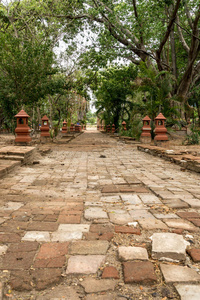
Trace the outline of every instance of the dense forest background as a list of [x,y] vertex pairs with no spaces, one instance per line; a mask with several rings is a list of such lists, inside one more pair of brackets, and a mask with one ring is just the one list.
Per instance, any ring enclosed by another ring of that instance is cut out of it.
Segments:
[[[146,114],[153,120],[159,112],[163,113],[167,119],[168,126],[176,125],[180,127],[186,125],[191,119],[197,129],[200,124],[200,41],[199,33],[200,0],[125,0],[121,1],[109,0],[81,0],[67,1],[49,0],[45,1],[27,0],[17,0],[0,3],[0,127],[13,130],[15,123],[14,115],[23,108],[31,116],[30,120],[32,127],[37,127],[41,122],[41,118],[45,113],[50,119],[51,126],[61,126],[63,119],[67,120],[68,124],[77,122],[85,124],[90,110],[89,100],[93,99],[99,117],[106,124],[113,124],[120,129],[121,123],[125,119],[130,134],[136,134],[141,126],[141,120]],[[64,49],[61,53],[61,43]]]

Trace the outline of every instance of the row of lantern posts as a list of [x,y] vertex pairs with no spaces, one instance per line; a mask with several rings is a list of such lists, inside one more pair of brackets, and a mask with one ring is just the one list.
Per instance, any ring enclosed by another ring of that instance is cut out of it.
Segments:
[[[28,119],[30,116],[23,110],[22,110],[16,115],[15,116],[17,120],[17,126],[15,130],[16,135],[15,142],[18,143],[28,143],[32,141],[30,134],[31,131],[29,126],[28,125]],[[42,124],[40,128],[41,134],[41,138],[46,138],[50,137],[50,131],[49,120],[47,116],[45,115],[42,119]],[[81,132],[81,131],[86,129],[85,126],[81,127],[83,126],[77,124],[75,125],[71,123],[70,128],[70,132]],[[64,136],[67,134],[68,130],[67,126],[67,122],[64,120],[62,128],[62,135]]]
[[[167,130],[165,126],[165,123],[166,119],[161,112],[160,114],[155,118],[155,127],[154,131],[155,135],[154,141],[168,141]],[[142,133],[140,139],[141,142],[146,143],[151,143],[151,119],[147,116],[142,120],[143,122]],[[107,133],[115,133],[115,126],[113,123],[112,128],[110,125],[104,126],[103,125],[97,126],[97,130],[109,132]],[[126,122],[124,121],[122,123],[123,129],[124,131],[128,130],[126,128]]]

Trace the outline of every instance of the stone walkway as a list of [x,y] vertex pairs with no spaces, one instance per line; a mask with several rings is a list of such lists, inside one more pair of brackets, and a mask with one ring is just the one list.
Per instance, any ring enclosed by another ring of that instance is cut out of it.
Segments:
[[86,132],[68,144],[54,146],[53,151],[41,159],[37,165],[19,167],[0,181],[0,243],[0,270],[3,295],[0,299],[75,300],[101,300],[148,299],[164,300],[171,299],[194,300],[200,299],[200,241],[199,237],[200,217],[200,187],[199,174],[186,171],[182,172],[181,167],[139,151],[134,145],[126,145],[98,132]]

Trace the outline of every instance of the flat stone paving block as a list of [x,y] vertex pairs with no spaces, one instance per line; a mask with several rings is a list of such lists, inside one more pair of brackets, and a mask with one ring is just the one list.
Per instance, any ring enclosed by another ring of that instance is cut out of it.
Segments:
[[82,239],[83,233],[80,231],[69,232],[61,231],[57,231],[51,234],[51,241],[54,242],[64,242],[72,240],[77,240]]
[[83,241],[73,242],[71,243],[69,253],[72,254],[76,254],[85,255],[90,254],[88,255],[106,254],[106,253],[108,249],[109,245],[108,241],[100,240],[92,241]]
[[148,284],[152,284],[156,282],[157,280],[156,274],[155,273],[153,264],[150,262],[125,262],[124,264],[123,262],[123,267],[124,279],[125,283],[135,283]]
[[192,199],[184,199],[185,202],[189,204],[192,208],[200,208],[200,200],[195,198],[190,198]]
[[86,209],[84,213],[84,215],[85,219],[89,220],[94,219],[104,219],[108,218],[108,215],[107,214],[102,208],[98,207],[91,207],[87,209]]
[[180,235],[173,233],[154,233],[152,237],[152,257],[156,259],[162,259],[169,258],[175,260],[185,260],[186,256],[186,249],[187,245],[191,245],[183,239],[182,235]]
[[143,202],[143,203],[148,204],[162,204],[162,203],[157,196],[150,194],[144,194],[142,195],[143,194],[139,195],[139,196]]
[[189,222],[185,220],[179,219],[164,219],[163,221],[166,223],[168,227],[175,228],[179,228],[190,231],[194,232],[198,231],[198,228],[193,225]]
[[46,242],[50,242],[50,236],[49,232],[45,232],[39,231],[40,232],[34,231],[30,231],[26,233],[22,239],[22,241],[31,241]]
[[82,255],[78,255],[76,256],[71,256],[68,261],[68,265],[67,267],[66,274],[92,274],[96,273],[99,267],[105,262],[106,256],[102,255],[88,255],[84,256]]
[[119,260],[120,259],[124,261],[131,260],[148,260],[148,254],[146,249],[141,247],[134,247],[128,246],[130,247],[120,246],[118,249]]
[[130,214],[133,218],[134,220],[149,219],[147,218],[154,219],[156,218],[148,211],[144,209],[140,210],[140,209],[136,210],[133,210],[129,211]]
[[90,227],[90,225],[88,224],[60,224],[58,228],[58,231],[67,232],[88,232]]
[[194,270],[190,268],[185,266],[186,267],[174,265],[161,264],[160,267],[166,283],[181,282],[199,282],[200,280],[200,275]]
[[200,285],[182,284],[175,284],[175,287],[177,291],[181,298],[181,300],[199,300],[200,298]]
[[54,300],[58,299],[67,300],[71,299],[76,300],[80,300],[79,294],[76,292],[75,288],[67,286],[62,286],[62,288],[59,287],[61,286],[56,286],[58,287],[54,287],[54,289],[50,291],[47,291],[47,293],[43,293],[42,295],[37,296],[37,300]]
[[191,257],[194,262],[200,262],[200,249],[192,248],[194,249],[188,249],[187,251],[188,253]]
[[156,220],[152,219],[141,219],[138,221],[140,225],[141,225],[143,229],[149,230],[158,229],[168,229],[168,228],[165,223],[164,223],[160,220],[154,219]]
[[128,224],[128,222],[132,222],[133,220],[133,218],[129,215],[131,214],[125,213],[109,213],[110,222],[115,223],[113,224],[121,225]]
[[84,288],[86,293],[96,293],[110,290],[114,290],[115,287],[117,283],[118,282],[110,279],[101,279],[101,280],[90,278],[86,278],[81,284]]

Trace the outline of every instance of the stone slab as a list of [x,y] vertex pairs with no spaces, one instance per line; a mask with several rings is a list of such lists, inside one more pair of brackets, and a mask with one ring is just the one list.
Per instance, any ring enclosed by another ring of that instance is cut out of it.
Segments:
[[174,233],[154,233],[152,237],[152,256],[154,259],[167,260],[165,259],[180,260],[185,260],[186,256],[186,249],[187,245],[191,245],[189,243],[184,240],[182,236]]
[[50,242],[50,236],[49,232],[35,231],[30,231],[26,233],[22,239],[22,241],[31,241],[46,242]]
[[152,219],[141,219],[138,221],[139,223],[142,227],[142,228],[146,230],[161,229],[165,230],[168,229],[168,228],[165,223],[164,223],[160,220],[154,219],[156,220]]
[[166,282],[167,283],[186,282],[199,282],[200,280],[200,276],[196,271],[185,266],[186,267],[174,265],[161,264],[160,267],[163,275]]
[[67,300],[71,299],[76,300],[80,300],[79,294],[76,292],[75,288],[67,286],[62,286],[62,289],[59,285],[58,287],[54,287],[54,289],[45,293],[43,291],[42,295],[38,295],[37,298],[37,300],[59,300],[57,299]]
[[117,283],[117,281],[114,281],[110,279],[101,279],[101,280],[90,278],[86,278],[81,284],[83,287],[86,293],[95,293],[102,292],[110,290],[114,290],[115,287]]
[[188,206],[191,206],[193,208],[200,208],[200,200],[195,198],[187,199],[189,198],[183,200],[188,204],[190,205]]
[[183,208],[189,208],[189,204],[179,199],[169,199],[167,200],[163,200],[163,201],[168,207],[173,208],[178,208],[176,209]]
[[89,232],[90,225],[88,224],[60,224],[58,228],[58,231],[61,232],[61,231],[64,232]]
[[188,253],[191,257],[194,262],[200,262],[200,249],[196,248],[191,248],[193,249],[188,249],[187,251]]
[[114,224],[121,225],[128,224],[128,222],[132,222],[133,220],[133,218],[129,215],[131,214],[125,213],[116,213],[112,212],[114,213],[109,213],[110,222],[112,222]]
[[148,260],[148,254],[146,249],[141,247],[134,247],[128,246],[130,247],[120,246],[118,249],[118,253],[119,259],[123,261],[134,260]]
[[69,253],[75,255],[73,254],[84,255],[91,255],[106,254],[106,253],[108,249],[109,245],[108,241],[101,240],[97,240],[95,241],[84,241],[72,242],[70,246]]
[[157,196],[150,194],[143,194],[142,196],[142,194],[138,197],[140,197],[143,203],[148,204],[162,204],[162,203]]
[[105,261],[106,257],[103,255],[88,255],[84,256],[82,255],[78,255],[76,256],[72,256],[69,258],[67,267],[66,274],[92,274],[96,273],[98,269]]
[[162,220],[167,224],[168,227],[173,228],[179,228],[190,231],[194,232],[198,231],[198,228],[194,226],[194,225],[189,222],[185,220],[179,219],[166,219]]
[[141,209],[136,210],[130,210],[129,212],[131,216],[132,216],[134,220],[138,221],[142,219],[155,219],[155,218],[150,212],[145,209]]
[[52,233],[51,237],[51,241],[54,242],[64,242],[73,240],[77,240],[82,239],[83,233],[80,231],[69,232],[61,231],[57,231],[53,233]]
[[108,217],[107,213],[101,208],[99,207],[91,207],[87,209],[86,209],[84,213],[84,215],[85,219],[89,220],[96,219],[107,219]]
[[181,300],[199,300],[200,298],[200,285],[194,284],[196,285],[186,284],[175,284],[175,287],[177,291],[181,298]]
[[136,204],[134,205],[138,204],[141,204],[142,202],[139,197],[135,194],[122,194],[121,197],[123,202],[124,200],[125,204]]

